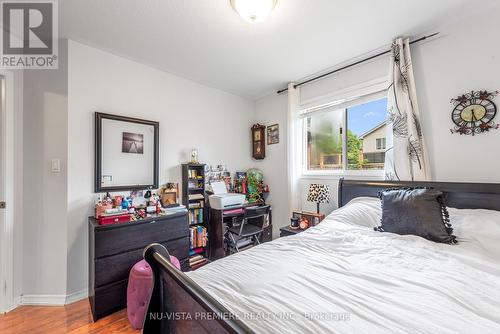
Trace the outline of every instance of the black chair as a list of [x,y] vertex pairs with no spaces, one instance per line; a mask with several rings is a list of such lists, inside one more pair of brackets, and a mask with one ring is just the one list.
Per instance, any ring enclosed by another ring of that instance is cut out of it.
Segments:
[[[259,239],[263,232],[263,230],[268,224],[270,206],[262,206],[258,207],[249,207],[245,209],[244,216],[240,224],[241,225],[234,225],[228,229],[226,235],[230,253],[234,253],[254,246],[260,244]],[[258,222],[258,224],[254,223]]]

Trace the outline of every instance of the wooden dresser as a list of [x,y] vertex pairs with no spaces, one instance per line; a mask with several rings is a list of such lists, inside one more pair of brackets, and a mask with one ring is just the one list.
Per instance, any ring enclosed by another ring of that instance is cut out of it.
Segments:
[[99,225],[94,217],[89,217],[89,299],[94,321],[107,315],[126,307],[126,297],[129,271],[135,263],[143,259],[143,251],[146,246],[152,243],[159,243],[164,245],[172,255],[180,259],[182,270],[188,270],[189,234],[187,213],[182,212],[171,215],[148,218],[140,221],[110,225]]

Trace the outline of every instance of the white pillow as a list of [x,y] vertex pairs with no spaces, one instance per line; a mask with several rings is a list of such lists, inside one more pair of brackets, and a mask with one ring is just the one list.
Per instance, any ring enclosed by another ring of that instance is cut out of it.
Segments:
[[477,209],[462,209],[448,208],[450,216],[450,222],[454,230],[453,233],[457,238],[459,246],[477,251],[488,257],[492,257],[500,260],[500,211]]
[[358,197],[353,199],[340,209],[334,211],[331,216],[331,219],[354,225],[371,228],[373,228],[380,225],[382,212],[380,199],[372,197]]

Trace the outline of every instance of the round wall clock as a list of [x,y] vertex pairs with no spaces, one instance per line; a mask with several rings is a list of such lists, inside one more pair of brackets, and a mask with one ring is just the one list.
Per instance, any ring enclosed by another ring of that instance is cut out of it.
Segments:
[[456,133],[475,136],[474,135],[489,131],[491,129],[498,129],[500,126],[493,121],[497,112],[497,108],[492,100],[499,92],[476,91],[472,91],[455,98],[451,101],[455,106],[451,116],[455,126],[450,132]]

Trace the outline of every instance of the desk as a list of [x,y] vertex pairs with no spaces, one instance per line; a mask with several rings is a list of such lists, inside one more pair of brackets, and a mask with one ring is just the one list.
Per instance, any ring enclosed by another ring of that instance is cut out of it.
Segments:
[[[233,217],[243,217],[243,213],[233,214],[227,214],[225,212],[253,206],[261,206],[266,204],[262,202],[255,203],[248,203],[241,206],[237,206],[222,210],[210,208],[210,212],[209,239],[209,244],[210,260],[216,260],[226,256],[224,248],[224,235],[226,223],[225,223],[224,219],[229,219]],[[261,235],[260,242],[272,241],[272,210],[270,210],[269,217],[269,226],[265,228],[263,234]]]

